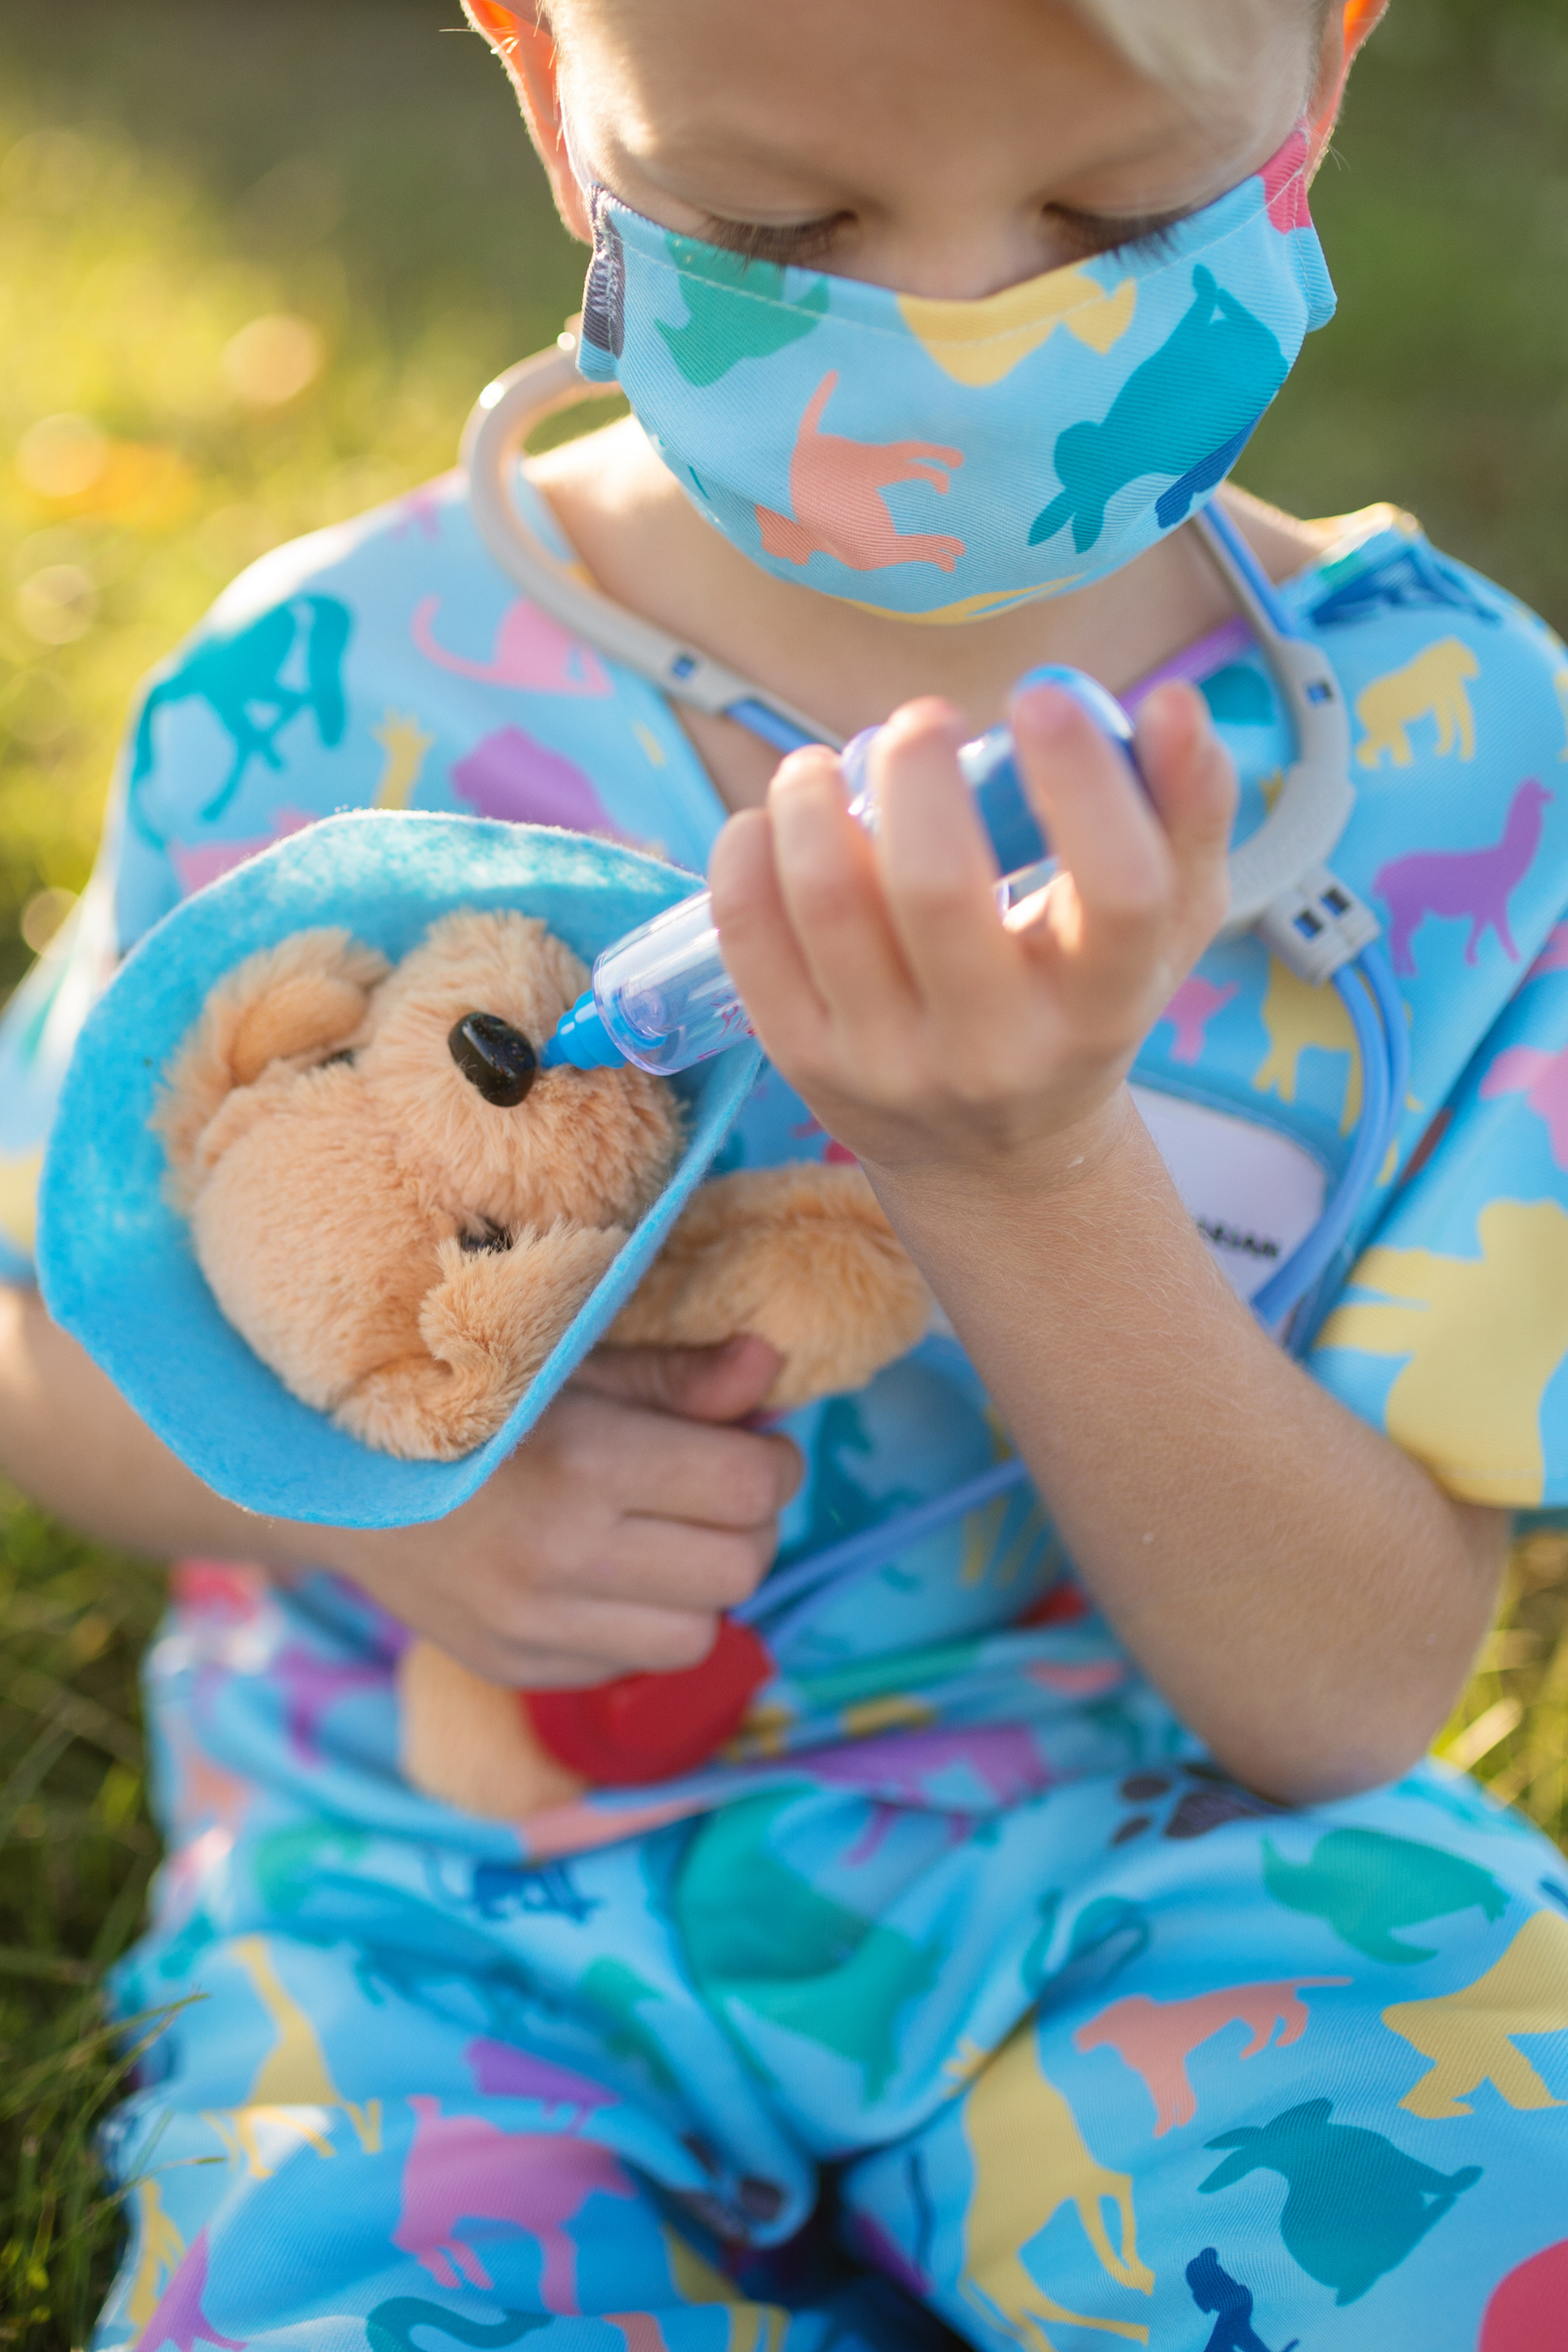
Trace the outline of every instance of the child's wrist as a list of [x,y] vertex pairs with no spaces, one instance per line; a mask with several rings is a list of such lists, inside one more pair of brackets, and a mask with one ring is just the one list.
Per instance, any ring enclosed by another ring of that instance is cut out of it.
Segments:
[[883,1204],[894,1215],[894,1201],[913,1212],[923,1206],[949,1213],[971,1214],[988,1203],[1000,1209],[1038,1208],[1077,1196],[1103,1179],[1133,1149],[1142,1130],[1127,1087],[1122,1083],[1071,1124],[1043,1133],[996,1140],[989,1149],[969,1149],[957,1153],[899,1154],[883,1162],[867,1155],[861,1162]]

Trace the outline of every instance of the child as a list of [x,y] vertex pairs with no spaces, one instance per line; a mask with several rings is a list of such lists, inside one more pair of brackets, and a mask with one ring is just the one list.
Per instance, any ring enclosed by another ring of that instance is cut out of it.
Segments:
[[[1244,1298],[1316,1218],[1362,1089],[1348,1016],[1246,937],[1219,945],[1230,833],[1255,825],[1293,747],[1254,647],[1191,527],[1328,301],[1304,193],[1377,1],[938,0],[554,0],[549,13],[467,0],[513,75],[567,222],[594,242],[583,362],[625,381],[638,416],[537,462],[522,496],[606,591],[844,735],[888,713],[875,844],[847,818],[831,754],[775,758],[733,722],[685,714],[517,598],[475,539],[460,480],[269,559],[232,589],[146,701],[74,959],[11,1014],[12,1142],[27,1140],[95,977],[178,897],[275,835],[344,804],[440,807],[589,825],[711,868],[726,953],[773,1063],[739,1131],[750,1159],[857,1154],[958,1335],[771,1434],[744,1426],[771,1374],[762,1346],[595,1359],[488,1488],[441,1526],[369,1536],[248,1521],[169,1459],[20,1286],[7,1296],[0,1405],[7,1469],[75,1520],[190,1560],[148,1674],[172,1845],[150,1932],[119,1981],[125,2014],[181,2001],[113,2136],[136,2223],[101,2344],[398,2347],[518,2342],[687,2348],[1135,2343],[1533,2352],[1559,2331],[1568,2277],[1568,1877],[1552,1848],[1421,1755],[1458,1692],[1494,1603],[1508,1512],[1568,1491],[1568,1190],[1561,1111],[1568,1021],[1562,647],[1388,509],[1312,527],[1221,494],[1354,709],[1356,806],[1334,868],[1385,916],[1411,1022],[1410,1102],[1353,1269],[1304,1369],[1259,1328]],[[1016,1446],[1040,1501],[1002,1497],[780,1622],[777,1677],[725,1760],[689,1781],[512,1825],[457,1815],[399,1781],[391,1672],[404,1626],[516,1686],[688,1664],[769,1566],[942,1494]],[[1136,704],[1148,802],[1069,701],[1044,688],[1011,705],[1023,765],[1066,870],[1004,927],[954,748],[1038,662],[1077,662]],[[1152,377],[1138,327],[1167,302],[1183,340]]]

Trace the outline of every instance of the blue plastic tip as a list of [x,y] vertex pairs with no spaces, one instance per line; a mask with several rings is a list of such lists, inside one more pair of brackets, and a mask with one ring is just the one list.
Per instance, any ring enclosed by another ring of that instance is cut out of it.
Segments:
[[591,990],[585,992],[563,1017],[540,1056],[541,1067],[547,1069],[567,1065],[583,1070],[622,1066],[625,1058],[605,1027]]

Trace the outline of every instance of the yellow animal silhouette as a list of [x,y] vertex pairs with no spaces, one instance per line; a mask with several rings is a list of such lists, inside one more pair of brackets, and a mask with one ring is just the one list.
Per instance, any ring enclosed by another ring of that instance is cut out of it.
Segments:
[[741,2288],[710,2263],[674,2231],[665,2228],[662,2231],[673,2286],[684,2304],[704,2306],[728,2306],[729,2336],[723,2352],[782,2352],[789,2314],[782,2308],[743,2301]]
[[228,2111],[203,2111],[204,2117],[231,2155],[244,2161],[251,2178],[259,2180],[272,2178],[277,2167],[268,2157],[276,2153],[276,2134],[284,2131],[314,2149],[319,2157],[331,2159],[337,2153],[330,2140],[317,2127],[317,2119],[322,2119],[322,2110],[275,2105],[249,2105]]
[[[1100,2330],[1147,2345],[1150,2331],[1145,2325],[1078,2314],[1057,2304],[1040,2287],[1022,2261],[1022,2249],[1045,2229],[1063,2205],[1071,2203],[1102,2268],[1121,2285],[1150,2295],[1154,2276],[1138,2258],[1131,2178],[1102,2166],[1087,2147],[1066,2097],[1045,2077],[1038,2059],[1035,2021],[1031,2015],[1002,2046],[963,2102],[962,2123],[976,2177],[965,2228],[964,2266],[959,2286],[966,2300],[994,2326],[999,2318],[1017,2342],[1039,2352],[1055,2352],[1042,2322]],[[1119,2254],[1109,2240],[1102,2206],[1107,2198],[1118,2208],[1122,2245]]]
[[977,301],[900,295],[897,302],[904,320],[934,362],[955,381],[982,387],[1002,379],[1062,325],[1082,344],[1103,356],[1131,326],[1137,307],[1137,282],[1130,276],[1109,292],[1089,270],[1077,266],[1056,270]]
[[1568,2100],[1555,2098],[1534,2066],[1517,2050],[1514,2037],[1568,2033],[1568,1916],[1543,1909],[1527,1921],[1500,1959],[1478,1979],[1446,1996],[1392,2005],[1383,2012],[1383,2022],[1434,2064],[1399,2103],[1416,2116],[1436,2120],[1471,2114],[1468,2095],[1489,2081],[1511,2107],[1523,2110],[1568,2105]]
[[[242,2119],[254,2110],[279,2111],[294,2108],[337,2108],[347,2116],[366,2153],[377,2152],[381,2143],[381,2103],[377,2098],[362,2107],[344,2098],[330,2075],[314,2026],[282,1984],[266,1939],[258,1935],[237,1939],[230,1948],[276,2030],[277,2039],[260,2065],[242,2106],[233,2119],[233,2130],[244,2139],[249,2129]],[[315,2131],[285,2113],[276,2119],[287,2122],[323,2154],[333,2152]]]
[[1342,1132],[1348,1132],[1359,1116],[1362,1093],[1361,1061],[1349,1014],[1334,989],[1309,985],[1277,959],[1271,959],[1269,981],[1259,1013],[1270,1040],[1267,1054],[1251,1076],[1254,1090],[1276,1094],[1285,1103],[1297,1101],[1301,1052],[1311,1048],[1348,1055],[1348,1068],[1340,1123]]
[[1481,1502],[1526,1505],[1540,1501],[1545,1473],[1539,1418],[1543,1393],[1565,1353],[1560,1302],[1568,1293],[1568,1214],[1557,1202],[1503,1200],[1490,1202],[1477,1218],[1481,1256],[1471,1259],[1380,1246],[1365,1252],[1353,1274],[1356,1287],[1387,1296],[1344,1304],[1327,1320],[1318,1344],[1385,1355],[1410,1353],[1388,1394],[1386,1429],[1396,1444],[1428,1465],[1448,1490]]
[[373,805],[380,809],[408,809],[419,779],[425,757],[437,738],[423,732],[415,716],[406,716],[388,709],[379,726],[371,730],[374,741],[381,746],[386,758]]
[[1428,715],[1437,726],[1437,755],[1448,756],[1457,744],[1461,760],[1470,760],[1475,757],[1475,726],[1465,681],[1480,675],[1480,664],[1472,651],[1456,636],[1435,641],[1403,666],[1369,682],[1355,702],[1356,716],[1366,732],[1355,757],[1368,769],[1379,765],[1386,752],[1396,766],[1410,766],[1413,757],[1406,727]]
[[135,2183],[132,2194],[136,2220],[137,2256],[136,2267],[125,2308],[125,2318],[133,2328],[142,2329],[151,2319],[164,2288],[185,2252],[185,2240],[163,2207],[157,2180],[145,2178]]

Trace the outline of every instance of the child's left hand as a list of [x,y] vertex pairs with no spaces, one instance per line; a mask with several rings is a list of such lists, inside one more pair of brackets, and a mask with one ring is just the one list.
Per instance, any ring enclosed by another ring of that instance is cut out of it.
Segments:
[[790,755],[774,776],[766,808],[733,816],[715,844],[710,875],[724,956],[766,1052],[833,1135],[871,1168],[906,1176],[961,1168],[972,1178],[1050,1180],[1094,1157],[1094,1124],[1113,1102],[1140,1044],[1222,922],[1227,903],[1226,858],[1236,801],[1235,774],[1196,691],[1172,684],[1149,697],[1136,729],[1147,799],[1122,757],[1067,693],[1043,685],[1014,698],[1010,708],[1019,770],[1061,865],[1049,887],[1002,918],[997,908],[995,865],[955,755],[965,731],[954,706],[928,699],[905,706],[885,727],[870,765],[881,819],[874,837],[850,816],[838,758],[816,748]]

